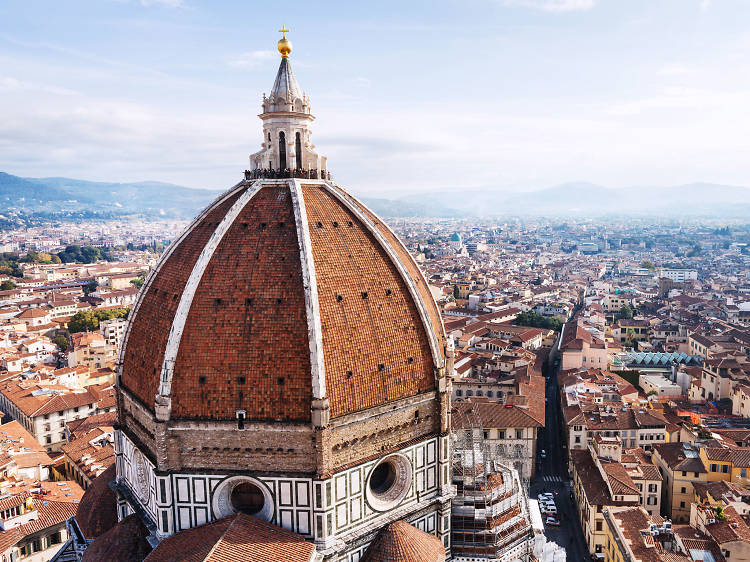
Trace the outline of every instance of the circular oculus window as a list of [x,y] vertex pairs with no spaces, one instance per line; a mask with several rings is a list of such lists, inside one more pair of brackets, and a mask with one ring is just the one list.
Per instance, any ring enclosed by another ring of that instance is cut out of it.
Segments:
[[385,511],[396,507],[406,496],[411,486],[412,480],[412,469],[410,461],[404,455],[394,454],[385,458],[375,465],[368,477],[366,491],[367,502],[375,511]]
[[266,521],[271,521],[274,513],[274,505],[273,498],[266,486],[256,479],[242,476],[227,478],[216,489],[213,496],[213,508],[216,519],[237,513],[243,513],[255,516]]

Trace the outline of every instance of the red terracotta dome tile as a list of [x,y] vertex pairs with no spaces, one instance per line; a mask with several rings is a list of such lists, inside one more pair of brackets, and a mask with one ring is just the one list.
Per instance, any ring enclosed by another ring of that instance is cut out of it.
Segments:
[[341,416],[435,389],[436,369],[443,365],[443,327],[430,291],[418,268],[394,234],[361,204],[333,185],[320,181],[297,184],[289,180],[259,180],[240,186],[209,208],[161,261],[137,302],[123,353],[121,385],[153,411],[156,394],[161,393],[170,404],[171,419],[234,419],[241,409],[248,420],[310,422],[313,398],[328,398],[331,417]]

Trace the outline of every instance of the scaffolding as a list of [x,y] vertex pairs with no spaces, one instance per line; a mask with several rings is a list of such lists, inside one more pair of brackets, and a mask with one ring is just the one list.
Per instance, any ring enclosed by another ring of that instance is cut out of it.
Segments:
[[534,541],[533,529],[530,522],[526,491],[512,465],[506,465],[494,459],[490,453],[481,422],[474,408],[469,408],[461,414],[464,418],[452,435],[453,445],[453,481],[456,486],[457,494],[453,501],[451,518],[453,558],[458,561],[477,559],[530,562],[534,560],[532,552]]

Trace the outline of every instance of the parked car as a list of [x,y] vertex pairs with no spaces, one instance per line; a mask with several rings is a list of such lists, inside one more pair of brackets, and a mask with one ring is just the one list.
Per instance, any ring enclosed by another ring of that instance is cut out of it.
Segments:
[[548,515],[545,520],[545,524],[550,525],[557,526],[561,525],[560,524],[559,518],[555,515]]
[[538,498],[539,502],[542,502],[551,501],[555,498],[553,494],[548,492],[549,493],[544,493],[538,494]]

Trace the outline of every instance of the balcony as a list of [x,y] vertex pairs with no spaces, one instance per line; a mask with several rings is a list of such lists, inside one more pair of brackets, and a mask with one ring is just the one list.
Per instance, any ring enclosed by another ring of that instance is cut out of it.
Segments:
[[244,173],[245,180],[262,179],[288,179],[292,178],[303,179],[314,179],[331,180],[331,176],[330,171],[313,169],[306,170],[304,169],[286,169],[282,170],[264,169],[257,169],[253,170],[245,170]]

